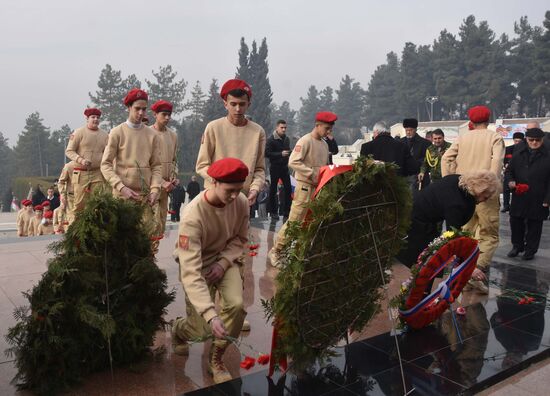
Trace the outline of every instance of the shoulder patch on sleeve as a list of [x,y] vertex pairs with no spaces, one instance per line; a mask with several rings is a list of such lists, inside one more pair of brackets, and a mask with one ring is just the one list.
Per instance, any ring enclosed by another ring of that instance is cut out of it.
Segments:
[[297,153],[301,152],[301,150],[302,146],[300,145],[296,145],[294,149],[294,151],[299,152]]
[[189,248],[189,237],[185,235],[180,235],[179,238],[179,248],[183,249],[184,250],[188,250]]

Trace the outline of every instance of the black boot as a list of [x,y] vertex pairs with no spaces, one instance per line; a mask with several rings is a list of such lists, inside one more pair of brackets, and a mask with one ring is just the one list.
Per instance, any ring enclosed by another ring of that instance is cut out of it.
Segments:
[[511,258],[516,257],[520,254],[519,253],[523,252],[523,249],[521,249],[517,247],[513,247],[507,254],[507,256]]
[[531,251],[526,251],[522,257],[522,260],[529,261],[534,259],[535,253]]

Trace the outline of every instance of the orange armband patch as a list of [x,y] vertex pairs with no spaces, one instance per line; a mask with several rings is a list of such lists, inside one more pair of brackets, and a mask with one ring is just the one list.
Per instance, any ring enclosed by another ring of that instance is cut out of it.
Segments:
[[179,238],[179,248],[183,249],[184,250],[188,250],[189,248],[189,237],[185,235],[180,235]]
[[301,145],[296,145],[294,149],[294,151],[299,152],[297,153],[301,152]]

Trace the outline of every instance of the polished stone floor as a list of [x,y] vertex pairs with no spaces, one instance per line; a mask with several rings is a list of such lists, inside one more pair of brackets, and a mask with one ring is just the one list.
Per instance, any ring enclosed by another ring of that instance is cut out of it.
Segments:
[[[506,258],[505,253],[510,249],[508,227],[503,216],[501,224],[501,243],[491,270],[491,288],[488,297],[465,291],[455,305],[466,306],[466,315],[457,319],[463,342],[459,341],[457,332],[447,312],[435,325],[420,331],[401,334],[398,338],[404,373],[403,381],[394,337],[389,334],[391,326],[384,308],[361,333],[350,335],[351,344],[335,349],[339,356],[327,364],[297,376],[292,374],[282,377],[278,374],[271,380],[266,377],[265,366],[256,366],[247,371],[239,367],[240,353],[232,346],[225,360],[235,380],[215,387],[205,367],[209,345],[193,344],[188,358],[171,354],[169,331],[159,331],[155,344],[156,352],[150,359],[131,367],[115,369],[113,377],[107,372],[93,374],[68,394],[75,395],[177,395],[181,394],[254,395],[306,395],[402,394],[413,389],[415,394],[451,394],[475,392],[501,381],[532,363],[547,357],[550,346],[550,330],[545,325],[548,321],[547,298],[550,281],[550,224],[546,221],[538,257],[530,262]],[[0,333],[5,334],[7,329],[14,324],[12,313],[14,307],[26,303],[21,294],[39,280],[49,257],[45,247],[56,237],[37,237],[25,239],[7,238],[0,241]],[[276,273],[266,256],[272,244],[274,228],[281,225],[255,220],[250,234],[260,245],[257,256],[248,258],[245,268],[245,304],[253,330],[243,336],[243,341],[259,352],[269,352],[271,328],[264,318],[260,301],[274,294],[273,278]],[[168,320],[185,314],[185,304],[178,278],[178,268],[171,255],[177,233],[172,229],[161,243],[158,259],[159,266],[167,271],[170,286],[177,290],[176,300],[169,306]],[[9,382],[15,373],[14,363],[2,354],[0,358],[0,395],[19,394]],[[389,286],[389,295],[396,294],[401,281],[408,277],[408,269],[396,264],[393,268],[393,279]],[[517,304],[524,293],[535,296],[535,301],[526,305]],[[0,338],[0,350],[6,349],[6,341]],[[546,377],[547,385],[546,389],[550,388],[550,379]]]

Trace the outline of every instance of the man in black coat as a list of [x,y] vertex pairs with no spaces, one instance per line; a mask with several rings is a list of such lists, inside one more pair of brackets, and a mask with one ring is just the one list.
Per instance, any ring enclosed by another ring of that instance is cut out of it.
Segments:
[[419,168],[413,159],[406,145],[391,137],[389,130],[386,123],[380,121],[375,124],[373,128],[373,140],[362,145],[360,155],[365,156],[372,155],[375,160],[394,163],[399,166],[399,175],[406,176],[414,175],[418,173]]
[[171,222],[180,222],[180,212],[181,206],[185,200],[185,196],[186,190],[182,185],[178,183],[174,187],[170,193],[171,203]]
[[[403,119],[403,127],[405,130],[406,136],[400,140],[407,146],[410,153],[417,165],[418,169],[422,166],[426,153],[426,151],[431,144],[429,140],[423,138],[417,134],[418,120],[411,118]],[[410,176],[409,181],[413,190],[418,190],[418,175],[415,173],[414,178]],[[425,177],[422,182],[422,186],[425,187],[429,184],[429,179]]]
[[287,125],[285,120],[277,120],[276,130],[267,138],[266,143],[265,156],[269,159],[270,185],[267,209],[270,214],[272,220],[279,220],[277,205],[277,190],[278,180],[282,179],[284,196],[281,203],[285,206],[282,209],[283,216],[287,218],[290,211],[291,201],[291,186],[289,170],[288,166],[289,156],[291,152],[290,147],[290,141],[286,134]]
[[187,189],[187,193],[189,197],[189,202],[193,200],[200,192],[201,191],[201,187],[199,183],[197,182],[196,177],[196,176],[192,175],[191,180],[188,184]]
[[513,140],[514,144],[506,147],[503,165],[505,174],[503,180],[503,207],[501,212],[508,212],[510,208],[510,199],[511,191],[508,185],[509,180],[507,180],[506,175],[506,170],[513,156],[514,150],[517,149],[516,151],[520,151],[521,146],[517,146],[524,141],[524,134],[520,132],[515,132],[513,135]]
[[506,172],[510,189],[514,192],[510,209],[510,223],[512,235],[512,250],[508,253],[508,257],[516,257],[520,252],[525,251],[522,260],[532,260],[538,249],[542,231],[543,220],[548,217],[550,200],[550,153],[543,143],[544,133],[540,128],[532,128],[527,130],[525,139],[527,144],[521,147],[518,153],[514,153]]

